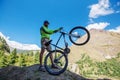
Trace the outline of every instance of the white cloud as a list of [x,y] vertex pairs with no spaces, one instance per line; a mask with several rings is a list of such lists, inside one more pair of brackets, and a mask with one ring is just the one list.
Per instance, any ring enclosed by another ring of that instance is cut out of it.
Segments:
[[94,21],[91,17],[89,20],[89,23],[94,23]]
[[[115,6],[118,7],[120,7],[120,1],[118,2],[117,3]],[[114,12],[116,13],[120,13],[120,12],[119,8],[117,8],[119,9]]]
[[24,50],[40,50],[40,49],[37,45],[33,44],[24,44],[14,41],[9,40],[9,37],[7,37],[0,32],[0,36],[4,38],[9,46],[13,48]]
[[120,13],[120,11],[116,11],[116,13]]
[[90,24],[86,27],[88,30],[93,29],[103,29],[107,27],[109,24],[110,26],[110,23],[104,22],[99,22],[101,23],[96,23]]
[[112,29],[108,30],[108,31],[120,33],[120,26],[119,26],[114,29]]
[[117,6],[120,6],[120,2],[117,2]]
[[98,18],[99,16],[103,16],[108,15],[114,13],[114,11],[111,7],[110,9],[110,4],[109,0],[98,0],[100,1],[96,4],[92,4],[94,5],[89,6],[90,10],[89,17],[92,18]]

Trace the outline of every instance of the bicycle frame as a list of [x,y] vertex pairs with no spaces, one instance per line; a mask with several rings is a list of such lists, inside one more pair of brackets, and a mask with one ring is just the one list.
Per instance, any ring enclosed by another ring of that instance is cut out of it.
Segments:
[[[62,31],[59,32],[61,33],[60,37],[59,37],[57,42],[56,43],[56,44],[49,43],[55,47],[55,50],[57,50],[57,48],[64,51],[64,53],[66,53],[65,50],[66,49],[68,48],[68,43],[66,42],[65,35],[72,36],[78,38],[80,38],[80,36],[72,34],[67,33]],[[59,42],[62,37],[63,36],[64,43],[65,45],[65,49],[61,48],[62,47],[57,46]],[[65,55],[64,54],[60,56],[57,58],[56,57],[57,55],[55,53],[55,62],[56,62],[61,58]]]
[[[57,42],[56,43],[56,44],[49,43],[55,47],[55,50],[57,50],[57,48],[63,51],[67,48],[68,48],[68,43],[66,42],[65,35],[69,35],[70,34],[60,31],[61,34],[60,37],[59,37]],[[63,36],[65,47],[65,49],[61,48],[62,47],[57,46],[59,42],[62,37]],[[56,52],[55,54],[55,58],[54,62],[56,62],[57,63],[59,59],[60,59],[65,55],[63,54],[57,58]]]
[[64,50],[64,49],[58,46],[57,46],[62,36],[63,36],[65,47],[66,48],[68,48],[68,43],[66,42],[65,35],[72,36],[78,38],[82,37],[79,35],[70,34],[62,31],[60,31],[61,34],[59,38],[58,39],[57,43],[55,44],[51,44],[51,45],[55,46],[55,51],[57,47],[58,48],[62,50]]
[[59,37],[57,42],[55,43],[57,44],[53,44],[51,42],[51,46],[52,45],[55,47],[55,51],[58,47],[58,49],[64,50],[64,49],[58,46],[57,46],[59,42],[62,37],[63,36],[65,47],[66,48],[68,48],[68,43],[66,42],[65,35],[67,35],[65,34],[70,35],[68,34],[64,32],[60,31],[61,34],[60,37]]

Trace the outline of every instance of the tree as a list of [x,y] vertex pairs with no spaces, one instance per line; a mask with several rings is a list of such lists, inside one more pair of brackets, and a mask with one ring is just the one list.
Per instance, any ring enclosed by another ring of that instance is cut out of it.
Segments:
[[0,58],[4,55],[4,51],[0,50]]
[[25,59],[25,55],[22,54],[24,53],[20,53],[19,60],[19,66],[20,66],[23,67],[21,66],[26,66]]
[[5,52],[0,51],[0,67],[6,67],[8,64],[7,58],[4,53]]
[[34,55],[34,63],[39,63],[39,51],[37,51]]
[[9,64],[12,65],[16,63],[17,55],[17,50],[15,48],[10,55],[10,60]]
[[6,52],[10,53],[10,49],[7,43],[4,38],[0,37],[0,50],[2,50]]
[[29,55],[31,56],[34,56],[33,50],[32,52],[31,50]]

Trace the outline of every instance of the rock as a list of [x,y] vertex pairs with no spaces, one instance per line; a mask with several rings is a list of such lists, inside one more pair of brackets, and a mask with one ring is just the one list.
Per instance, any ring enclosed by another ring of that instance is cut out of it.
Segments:
[[80,72],[78,64],[72,63],[73,64],[69,64],[68,69],[72,72],[77,73],[75,74],[79,74],[79,72]]
[[[38,69],[39,65],[38,64],[34,65],[27,67],[23,67],[11,66],[0,69],[0,80],[80,80],[87,79],[75,73],[70,71],[66,71],[62,74],[57,76],[51,75],[46,72],[44,72],[38,71]],[[75,67],[76,66],[73,66],[73,71]]]

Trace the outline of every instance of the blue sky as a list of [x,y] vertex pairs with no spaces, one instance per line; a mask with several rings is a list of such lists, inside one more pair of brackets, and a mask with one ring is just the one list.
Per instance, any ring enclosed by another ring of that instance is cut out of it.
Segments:
[[[50,24],[49,28],[54,29],[58,28],[62,26],[64,27],[64,30],[68,31],[74,27],[78,25],[84,26],[88,28],[89,29],[93,28],[109,30],[110,31],[119,32],[120,30],[120,0],[0,0],[0,32],[2,32],[5,36],[9,36],[11,41],[12,40],[22,43],[31,44],[36,44],[40,46],[40,39],[39,28],[43,25],[43,21],[46,20],[47,20],[51,23]],[[60,34],[56,34],[52,36],[52,39],[56,40],[57,35],[59,35]]]

